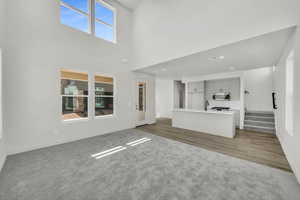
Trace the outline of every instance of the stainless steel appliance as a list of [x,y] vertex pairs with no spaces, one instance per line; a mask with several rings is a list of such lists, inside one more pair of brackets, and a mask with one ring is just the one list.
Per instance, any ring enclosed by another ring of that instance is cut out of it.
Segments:
[[230,101],[231,97],[229,92],[221,92],[213,94],[213,100],[218,101]]

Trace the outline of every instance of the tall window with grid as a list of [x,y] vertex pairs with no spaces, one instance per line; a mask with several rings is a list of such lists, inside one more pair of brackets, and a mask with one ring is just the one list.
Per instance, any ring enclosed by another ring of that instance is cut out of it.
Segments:
[[109,77],[101,75],[95,75],[94,81],[95,81],[94,85],[95,89],[95,116],[102,116],[113,115],[114,113],[114,81],[112,77]]
[[62,69],[60,73],[61,73],[61,79],[60,77],[61,85],[62,110],[62,119],[65,120],[83,119],[88,118],[88,94],[89,96],[88,89],[88,74],[86,73],[79,72],[63,69]]

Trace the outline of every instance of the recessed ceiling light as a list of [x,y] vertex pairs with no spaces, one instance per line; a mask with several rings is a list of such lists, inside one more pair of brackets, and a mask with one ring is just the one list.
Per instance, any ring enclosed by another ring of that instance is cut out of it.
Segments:
[[225,59],[225,56],[217,56],[209,58],[209,60],[214,60],[212,61],[221,60]]
[[236,68],[232,66],[228,68],[233,71],[233,70],[237,69]]

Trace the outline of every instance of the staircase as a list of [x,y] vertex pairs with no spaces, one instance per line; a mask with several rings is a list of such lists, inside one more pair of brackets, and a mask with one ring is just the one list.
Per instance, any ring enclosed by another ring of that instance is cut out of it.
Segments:
[[247,111],[245,114],[244,129],[246,130],[260,132],[270,133],[275,134],[275,126],[274,113],[272,112],[265,112],[251,111]]

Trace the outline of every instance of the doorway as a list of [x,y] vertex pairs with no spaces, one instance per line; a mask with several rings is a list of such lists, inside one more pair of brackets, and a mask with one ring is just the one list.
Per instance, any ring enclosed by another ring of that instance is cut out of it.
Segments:
[[136,126],[141,126],[147,124],[147,110],[146,91],[147,85],[146,81],[137,81],[136,84],[137,95],[136,96],[136,113],[137,115]]
[[174,81],[174,107],[175,109],[179,108],[180,109],[184,109],[186,104],[185,99],[186,101],[186,88],[184,83],[181,82],[183,81]]

